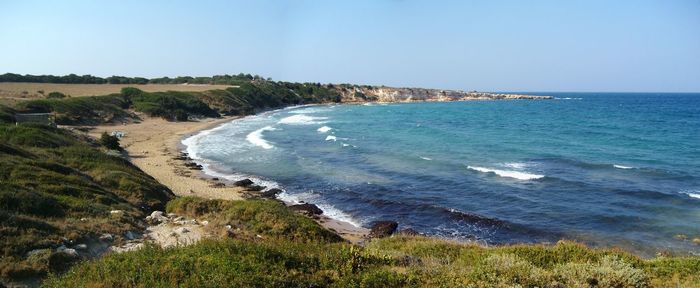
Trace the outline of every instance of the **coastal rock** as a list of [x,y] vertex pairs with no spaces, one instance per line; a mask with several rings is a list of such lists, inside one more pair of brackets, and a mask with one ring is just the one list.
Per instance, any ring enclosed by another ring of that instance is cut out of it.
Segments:
[[255,183],[251,180],[246,178],[242,180],[236,181],[233,183],[235,186],[246,187],[254,184]]
[[400,235],[409,236],[417,236],[422,234],[412,228],[408,228],[406,229],[401,230],[398,232]]
[[99,238],[100,241],[105,242],[112,242],[114,238],[113,239],[113,235],[106,233],[107,234],[102,234]]
[[372,226],[370,232],[368,236],[371,238],[380,238],[389,236],[393,234],[396,230],[398,226],[398,223],[394,221],[376,221]]
[[75,246],[75,249],[78,250],[87,250],[87,248],[88,248],[86,244],[79,244]]
[[308,215],[319,215],[323,213],[323,211],[314,204],[304,203],[306,204],[298,204],[289,206],[289,208],[295,211],[301,212]]
[[79,256],[78,252],[74,249],[70,248],[66,248],[68,247],[62,245],[56,249],[56,252],[61,253],[63,253],[70,257],[75,258],[79,257]]
[[168,217],[164,216],[164,213],[161,211],[153,211],[150,215],[145,218],[146,222],[152,225],[155,225],[166,222],[168,221]]
[[190,230],[186,229],[188,228],[182,227],[180,228],[179,228],[175,230],[177,233],[182,234],[190,232]]
[[267,198],[274,198],[279,194],[283,192],[281,189],[276,188],[273,188],[269,189],[260,193],[260,197]]
[[258,192],[263,190],[267,187],[264,186],[256,185],[251,185],[246,187],[246,190],[251,191],[252,191]]

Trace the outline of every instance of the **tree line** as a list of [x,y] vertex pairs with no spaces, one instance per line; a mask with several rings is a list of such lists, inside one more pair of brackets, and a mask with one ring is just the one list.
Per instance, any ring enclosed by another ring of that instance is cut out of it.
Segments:
[[168,77],[153,78],[116,76],[112,76],[104,78],[91,75],[81,75],[71,74],[62,76],[48,75],[34,75],[26,74],[24,75],[12,73],[0,74],[0,82],[19,82],[42,83],[75,84],[186,84],[207,84],[234,85],[255,80],[272,80],[269,78],[266,79],[258,75],[245,74],[241,73],[234,75],[217,75],[210,77],[201,77],[181,76],[172,78]]

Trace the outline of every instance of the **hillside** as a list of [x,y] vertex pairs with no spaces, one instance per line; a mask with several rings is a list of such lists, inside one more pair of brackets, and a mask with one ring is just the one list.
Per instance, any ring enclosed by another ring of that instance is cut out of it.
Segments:
[[[110,239],[117,242],[122,240],[127,231],[138,231],[143,229],[143,215],[155,209],[162,209],[173,196],[169,189],[162,185],[120,156],[108,154],[94,143],[66,130],[42,126],[5,124],[0,122],[0,227],[2,254],[0,261],[0,277],[5,278],[22,278],[45,275],[51,271],[58,272],[69,267],[68,263],[99,254],[103,248],[98,238],[109,233]],[[87,246],[77,254],[63,253],[60,247],[74,248],[81,244]]]

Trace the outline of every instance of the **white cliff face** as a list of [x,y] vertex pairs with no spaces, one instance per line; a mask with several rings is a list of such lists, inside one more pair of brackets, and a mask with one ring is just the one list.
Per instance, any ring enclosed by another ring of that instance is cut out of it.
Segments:
[[554,97],[548,96],[542,96],[515,94],[506,94],[482,92],[470,92],[450,90],[444,90],[420,88],[404,88],[358,86],[344,89],[340,87],[335,88],[342,96],[342,102],[365,102],[369,101],[384,102],[411,102],[434,101],[455,101],[478,100],[497,100],[502,99],[506,100],[525,99],[551,99]]

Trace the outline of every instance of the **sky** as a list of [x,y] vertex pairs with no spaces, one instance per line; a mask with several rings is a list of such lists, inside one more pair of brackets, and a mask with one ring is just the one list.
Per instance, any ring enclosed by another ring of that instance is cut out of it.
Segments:
[[616,1],[409,1],[266,1],[71,1],[0,0],[0,73],[41,74],[90,74],[103,77],[115,75],[148,77],[250,73],[285,81],[361,84],[487,91],[541,91],[700,92],[700,0]]

